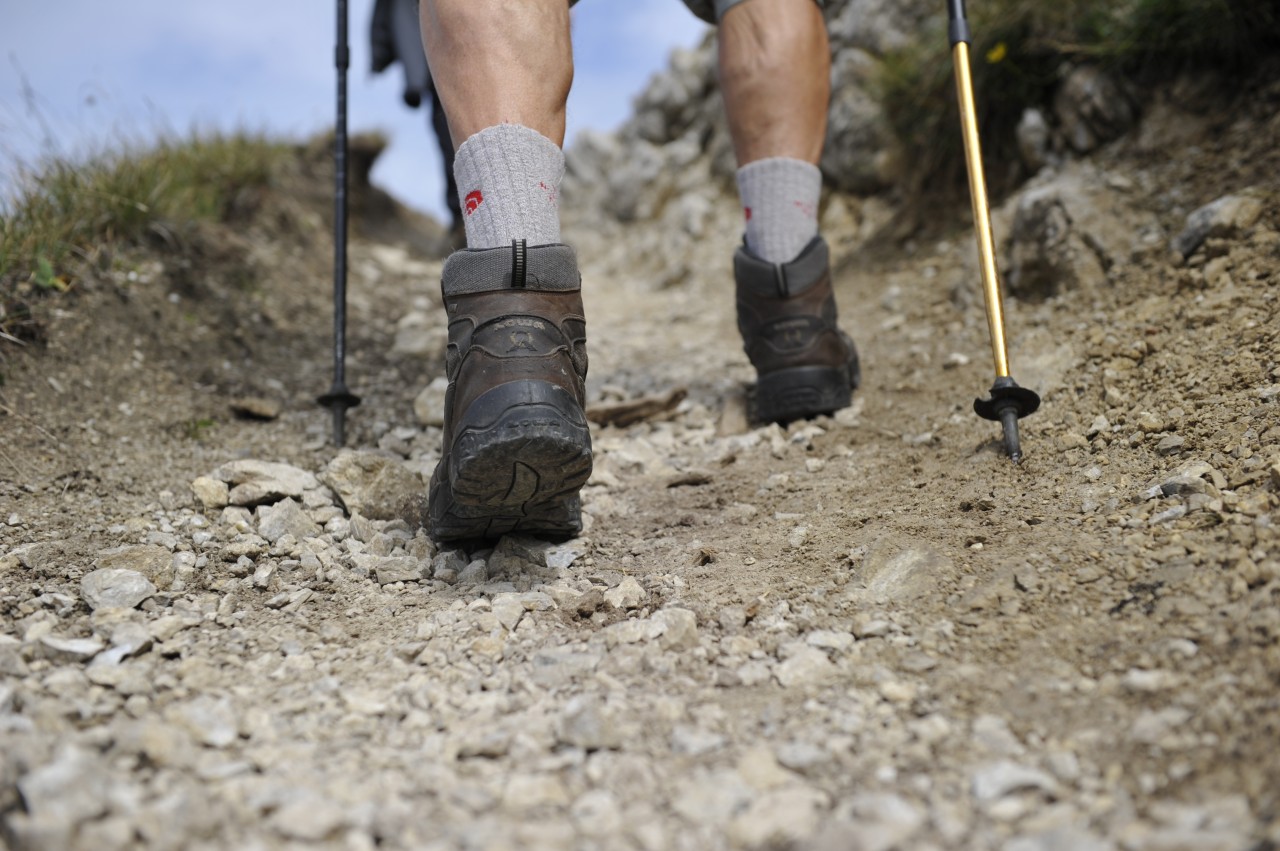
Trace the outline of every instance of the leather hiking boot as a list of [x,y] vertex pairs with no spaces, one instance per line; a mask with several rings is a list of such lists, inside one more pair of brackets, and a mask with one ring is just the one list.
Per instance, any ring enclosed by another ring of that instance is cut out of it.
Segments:
[[509,248],[457,251],[445,263],[441,285],[449,322],[446,393],[442,457],[432,477],[429,492],[430,534],[438,540],[494,538],[513,531],[551,537],[570,537],[581,532],[579,490],[591,475],[592,461],[589,429],[584,413],[586,371],[585,326],[576,258],[571,247],[558,244],[530,247],[518,240]]
[[815,237],[796,259],[784,264],[769,263],[754,256],[743,246],[736,251],[734,261],[738,323],[748,357],[757,370],[756,413],[761,422],[784,422],[829,413],[850,405],[852,391],[860,384],[860,367],[854,342],[836,326],[837,312],[831,285],[828,246],[821,237]]

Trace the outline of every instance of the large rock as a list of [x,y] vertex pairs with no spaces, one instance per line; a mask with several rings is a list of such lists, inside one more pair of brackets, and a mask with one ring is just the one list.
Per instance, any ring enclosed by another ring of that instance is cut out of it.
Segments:
[[1009,224],[1006,229],[997,222],[996,231],[1009,233],[1006,285],[1009,295],[1030,299],[1042,299],[1070,290],[1098,288],[1105,283],[1108,267],[1163,242],[1163,233],[1154,215],[1131,206],[1124,191],[1108,181],[1107,176],[1089,164],[1075,163],[1058,173],[1047,173],[1029,182],[1025,188],[1006,203],[997,218]]
[[381,452],[345,450],[331,461],[321,478],[337,495],[349,513],[358,513],[373,520],[392,520],[412,511],[422,497],[424,486],[419,476],[405,468],[398,458]]
[[856,193],[870,194],[891,186],[900,177],[902,157],[879,101],[872,89],[880,62],[867,51],[854,48],[837,53],[832,69],[833,80],[840,80],[840,85],[833,87],[824,149],[821,164],[826,179],[837,188]]
[[1055,93],[1054,110],[1061,126],[1061,131],[1068,144],[1079,153],[1087,153],[1105,142],[1118,137],[1134,125],[1136,118],[1136,111],[1132,102],[1116,80],[1097,66],[1083,65],[1072,70]]

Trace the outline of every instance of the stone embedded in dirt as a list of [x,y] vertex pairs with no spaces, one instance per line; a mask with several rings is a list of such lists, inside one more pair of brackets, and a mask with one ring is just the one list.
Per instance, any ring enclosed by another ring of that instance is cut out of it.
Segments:
[[39,639],[39,653],[45,658],[56,663],[78,663],[88,661],[105,649],[105,644],[95,638],[64,638],[46,634]]
[[489,574],[488,565],[484,559],[475,559],[470,562],[457,573],[457,583],[464,585],[482,584],[488,580]]
[[780,652],[788,657],[774,668],[774,675],[784,688],[806,687],[823,684],[836,674],[837,668],[830,660],[826,652],[799,642],[794,642],[783,647]]
[[436,554],[432,562],[432,578],[451,584],[457,582],[459,574],[468,565],[463,552],[456,550],[445,550]]
[[787,787],[766,792],[751,803],[746,810],[733,818],[729,826],[728,835],[736,848],[754,849],[802,847],[815,833],[820,820],[819,816],[830,807],[830,797],[819,789],[803,786],[799,787]]
[[1264,209],[1263,199],[1256,194],[1257,190],[1247,189],[1240,192],[1224,196],[1194,211],[1188,216],[1183,230],[1173,239],[1172,246],[1183,258],[1190,257],[1208,238],[1228,238],[1236,236],[1256,224]]
[[903,796],[887,792],[872,792],[857,794],[837,804],[834,821],[818,836],[810,847],[817,851],[846,851],[850,849],[884,850],[913,847],[909,841],[926,824],[927,816],[923,809]]
[[226,507],[229,501],[230,488],[226,482],[207,476],[202,476],[193,480],[190,486],[193,493],[206,511],[216,511]]
[[639,609],[648,594],[645,590],[633,576],[626,576],[618,585],[604,592],[605,602],[615,609],[621,610]]
[[400,557],[379,557],[373,571],[378,585],[387,585],[400,582],[419,582],[423,577],[423,569],[424,563],[412,557],[404,556]]
[[398,457],[377,451],[342,450],[329,464],[321,475],[321,480],[333,490],[349,513],[358,513],[372,520],[394,520],[421,499],[424,489],[421,477],[407,469]]
[[875,544],[864,560],[860,572],[868,596],[875,600],[904,601],[918,597],[931,591],[939,581],[954,574],[956,568],[949,558],[921,543],[883,539]]
[[1182,451],[1186,442],[1184,438],[1178,435],[1168,435],[1160,440],[1156,446],[1157,453],[1161,455],[1173,455]]
[[[40,824],[64,831],[68,841],[77,826],[106,812],[111,804],[112,777],[103,761],[95,755],[75,745],[64,744],[51,760],[36,767],[17,781],[17,788],[27,812]],[[60,845],[56,843],[44,847],[70,847],[70,842]]]
[[1022,765],[1006,760],[1002,760],[979,767],[971,776],[971,786],[974,797],[981,802],[991,802],[1015,792],[1027,790],[1035,790],[1052,795],[1057,789],[1056,783],[1052,777],[1041,770]]
[[245,419],[263,421],[271,421],[279,417],[282,411],[282,405],[278,400],[256,396],[247,396],[231,400],[229,407],[236,416]]
[[580,695],[569,699],[559,717],[556,729],[557,739],[560,743],[590,751],[606,749],[616,749],[622,746],[623,738],[621,730],[612,712],[606,711],[597,699],[589,696]]
[[545,567],[558,572],[568,569],[582,554],[581,549],[570,544],[563,544],[546,549],[545,554]]
[[656,630],[660,648],[679,651],[692,649],[698,645],[697,619],[694,612],[686,608],[670,607],[659,610],[648,619]]
[[93,563],[94,568],[136,571],[146,577],[160,590],[170,589],[174,579],[173,553],[165,547],[150,545],[117,547],[102,551]]
[[81,581],[81,594],[89,607],[95,610],[105,608],[133,608],[157,592],[156,587],[146,576],[135,570],[112,568],[102,568],[85,575]]
[[312,473],[288,464],[250,459],[244,459],[223,464],[214,474],[215,478],[227,483],[230,487],[228,501],[231,505],[252,507],[290,497],[301,498],[304,492],[319,487],[319,482]]
[[809,774],[832,760],[833,756],[830,750],[807,741],[791,741],[779,745],[775,750],[778,763],[791,770],[803,774]]
[[446,392],[449,380],[443,376],[438,376],[420,392],[413,402],[413,410],[418,423],[424,426],[440,428],[444,426]]
[[317,535],[321,531],[317,525],[294,499],[284,499],[270,506],[260,506],[257,511],[258,517],[258,535],[273,545],[288,534],[300,541]]
[[167,719],[172,723],[187,730],[197,741],[214,748],[224,748],[235,742],[239,735],[237,714],[229,698],[225,697],[218,698],[203,695],[189,701],[171,706],[166,712]]

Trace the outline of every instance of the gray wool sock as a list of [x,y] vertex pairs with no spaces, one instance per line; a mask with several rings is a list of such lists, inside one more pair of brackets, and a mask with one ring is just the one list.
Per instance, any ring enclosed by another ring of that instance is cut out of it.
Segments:
[[531,246],[558,243],[561,238],[557,195],[565,167],[564,152],[553,142],[536,131],[519,124],[500,124],[485,129],[467,139],[457,150],[454,168],[469,249],[484,249],[510,245],[512,240],[523,239]]
[[817,215],[822,181],[820,168],[810,163],[793,158],[775,157],[755,161],[739,168],[736,174],[738,187],[746,221],[745,236],[748,249],[756,256],[768,262],[781,264],[793,260],[818,233]]

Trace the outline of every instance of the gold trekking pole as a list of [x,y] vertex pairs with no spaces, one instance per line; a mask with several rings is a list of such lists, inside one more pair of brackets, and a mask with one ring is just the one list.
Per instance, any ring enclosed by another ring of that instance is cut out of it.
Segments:
[[989,332],[992,348],[996,378],[990,390],[990,398],[974,400],[974,410],[981,418],[1001,422],[1005,450],[1014,463],[1022,459],[1017,420],[1036,411],[1041,400],[1034,391],[1019,386],[1010,375],[1005,343],[1001,288],[996,264],[989,205],[984,175],[970,67],[969,48],[970,34],[963,0],[948,0],[949,33],[959,101],[960,114]]

